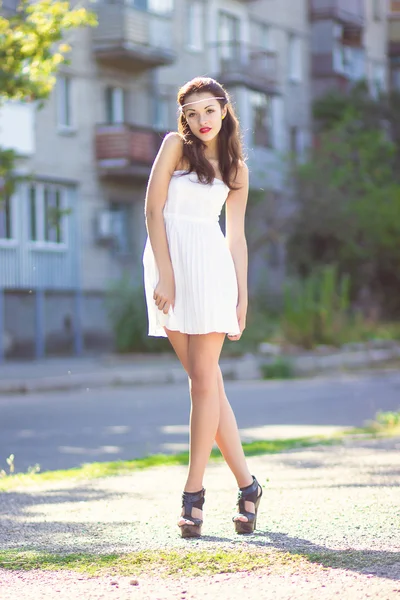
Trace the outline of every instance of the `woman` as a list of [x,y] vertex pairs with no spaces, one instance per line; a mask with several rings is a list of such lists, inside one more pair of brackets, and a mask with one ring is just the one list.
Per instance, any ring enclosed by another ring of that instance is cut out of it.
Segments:
[[[179,113],[178,132],[167,135],[154,162],[147,189],[145,212],[148,237],[143,258],[150,336],[167,336],[188,375],[191,399],[189,471],[183,495],[182,514],[178,523],[182,537],[200,537],[204,499],[203,476],[215,440],[234,475],[239,488],[238,513],[233,519],[237,533],[252,533],[256,526],[257,511],[263,490],[248,470],[235,418],[225,393],[219,359],[225,335],[232,341],[239,340],[245,327],[247,307],[247,248],[244,231],[244,222],[248,191],[248,171],[243,159],[238,123],[227,93],[219,83],[209,78],[195,78],[180,89],[178,95]],[[219,226],[218,217],[226,202],[226,239]]]

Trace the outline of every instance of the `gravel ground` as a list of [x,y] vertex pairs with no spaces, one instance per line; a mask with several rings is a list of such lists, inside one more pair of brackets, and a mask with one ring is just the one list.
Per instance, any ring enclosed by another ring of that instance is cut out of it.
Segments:
[[[0,547],[60,552],[121,553],[147,549],[206,549],[213,550],[238,548],[261,551],[278,556],[283,552],[306,556],[297,562],[285,565],[279,560],[260,571],[195,578],[161,578],[139,575],[137,586],[131,577],[102,577],[94,579],[72,572],[11,572],[0,570],[0,600],[94,599],[109,598],[117,600],[187,598],[261,598],[318,600],[332,598],[363,600],[369,598],[389,600],[400,597],[400,438],[386,440],[347,442],[344,446],[312,448],[250,459],[251,468],[265,487],[257,532],[252,538],[235,536],[230,518],[234,510],[236,492],[234,480],[224,464],[210,464],[207,471],[204,538],[194,541],[181,540],[175,525],[186,468],[180,467],[158,468],[100,480],[58,483],[3,494],[0,499]],[[306,561],[309,553],[325,554],[329,558],[325,567]]]

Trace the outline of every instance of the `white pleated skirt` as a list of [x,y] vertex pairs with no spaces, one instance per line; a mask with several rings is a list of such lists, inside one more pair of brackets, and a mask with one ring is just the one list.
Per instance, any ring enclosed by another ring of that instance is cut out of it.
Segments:
[[175,280],[175,304],[166,315],[156,307],[153,297],[154,290],[160,278],[149,238],[147,239],[143,257],[145,294],[146,298],[149,325],[148,332],[150,336],[166,337],[165,329],[190,334],[205,334],[213,332],[232,334],[240,333],[236,310],[238,298],[238,289],[235,269],[232,257],[223,234],[217,221],[173,214],[164,214],[168,242]]

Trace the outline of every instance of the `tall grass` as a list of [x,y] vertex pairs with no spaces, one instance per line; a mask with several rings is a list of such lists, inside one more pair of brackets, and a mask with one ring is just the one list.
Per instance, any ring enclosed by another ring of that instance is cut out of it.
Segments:
[[339,278],[336,266],[328,265],[303,280],[293,284],[286,285],[284,289],[284,308],[281,320],[281,326],[285,339],[289,342],[309,349],[319,344],[334,345],[340,345],[342,331],[347,326],[348,318],[350,283],[350,279],[347,275]]

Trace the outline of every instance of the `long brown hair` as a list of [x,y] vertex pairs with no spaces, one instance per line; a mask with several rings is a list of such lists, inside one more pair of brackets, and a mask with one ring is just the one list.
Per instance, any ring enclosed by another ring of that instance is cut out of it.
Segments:
[[[218,82],[211,78],[201,77],[196,77],[181,87],[178,93],[177,100],[180,106],[184,105],[187,97],[192,94],[207,92],[212,96],[225,98],[218,101],[223,109],[226,105],[227,112],[218,135],[218,155],[219,167],[224,183],[231,189],[235,189],[231,182],[235,180],[240,162],[244,160],[239,128],[239,123],[232,106],[227,91]],[[200,182],[209,184],[213,182],[215,175],[213,167],[204,155],[205,144],[192,133],[182,109],[178,119],[178,130],[183,139],[183,159],[189,165],[186,172],[196,172]]]

